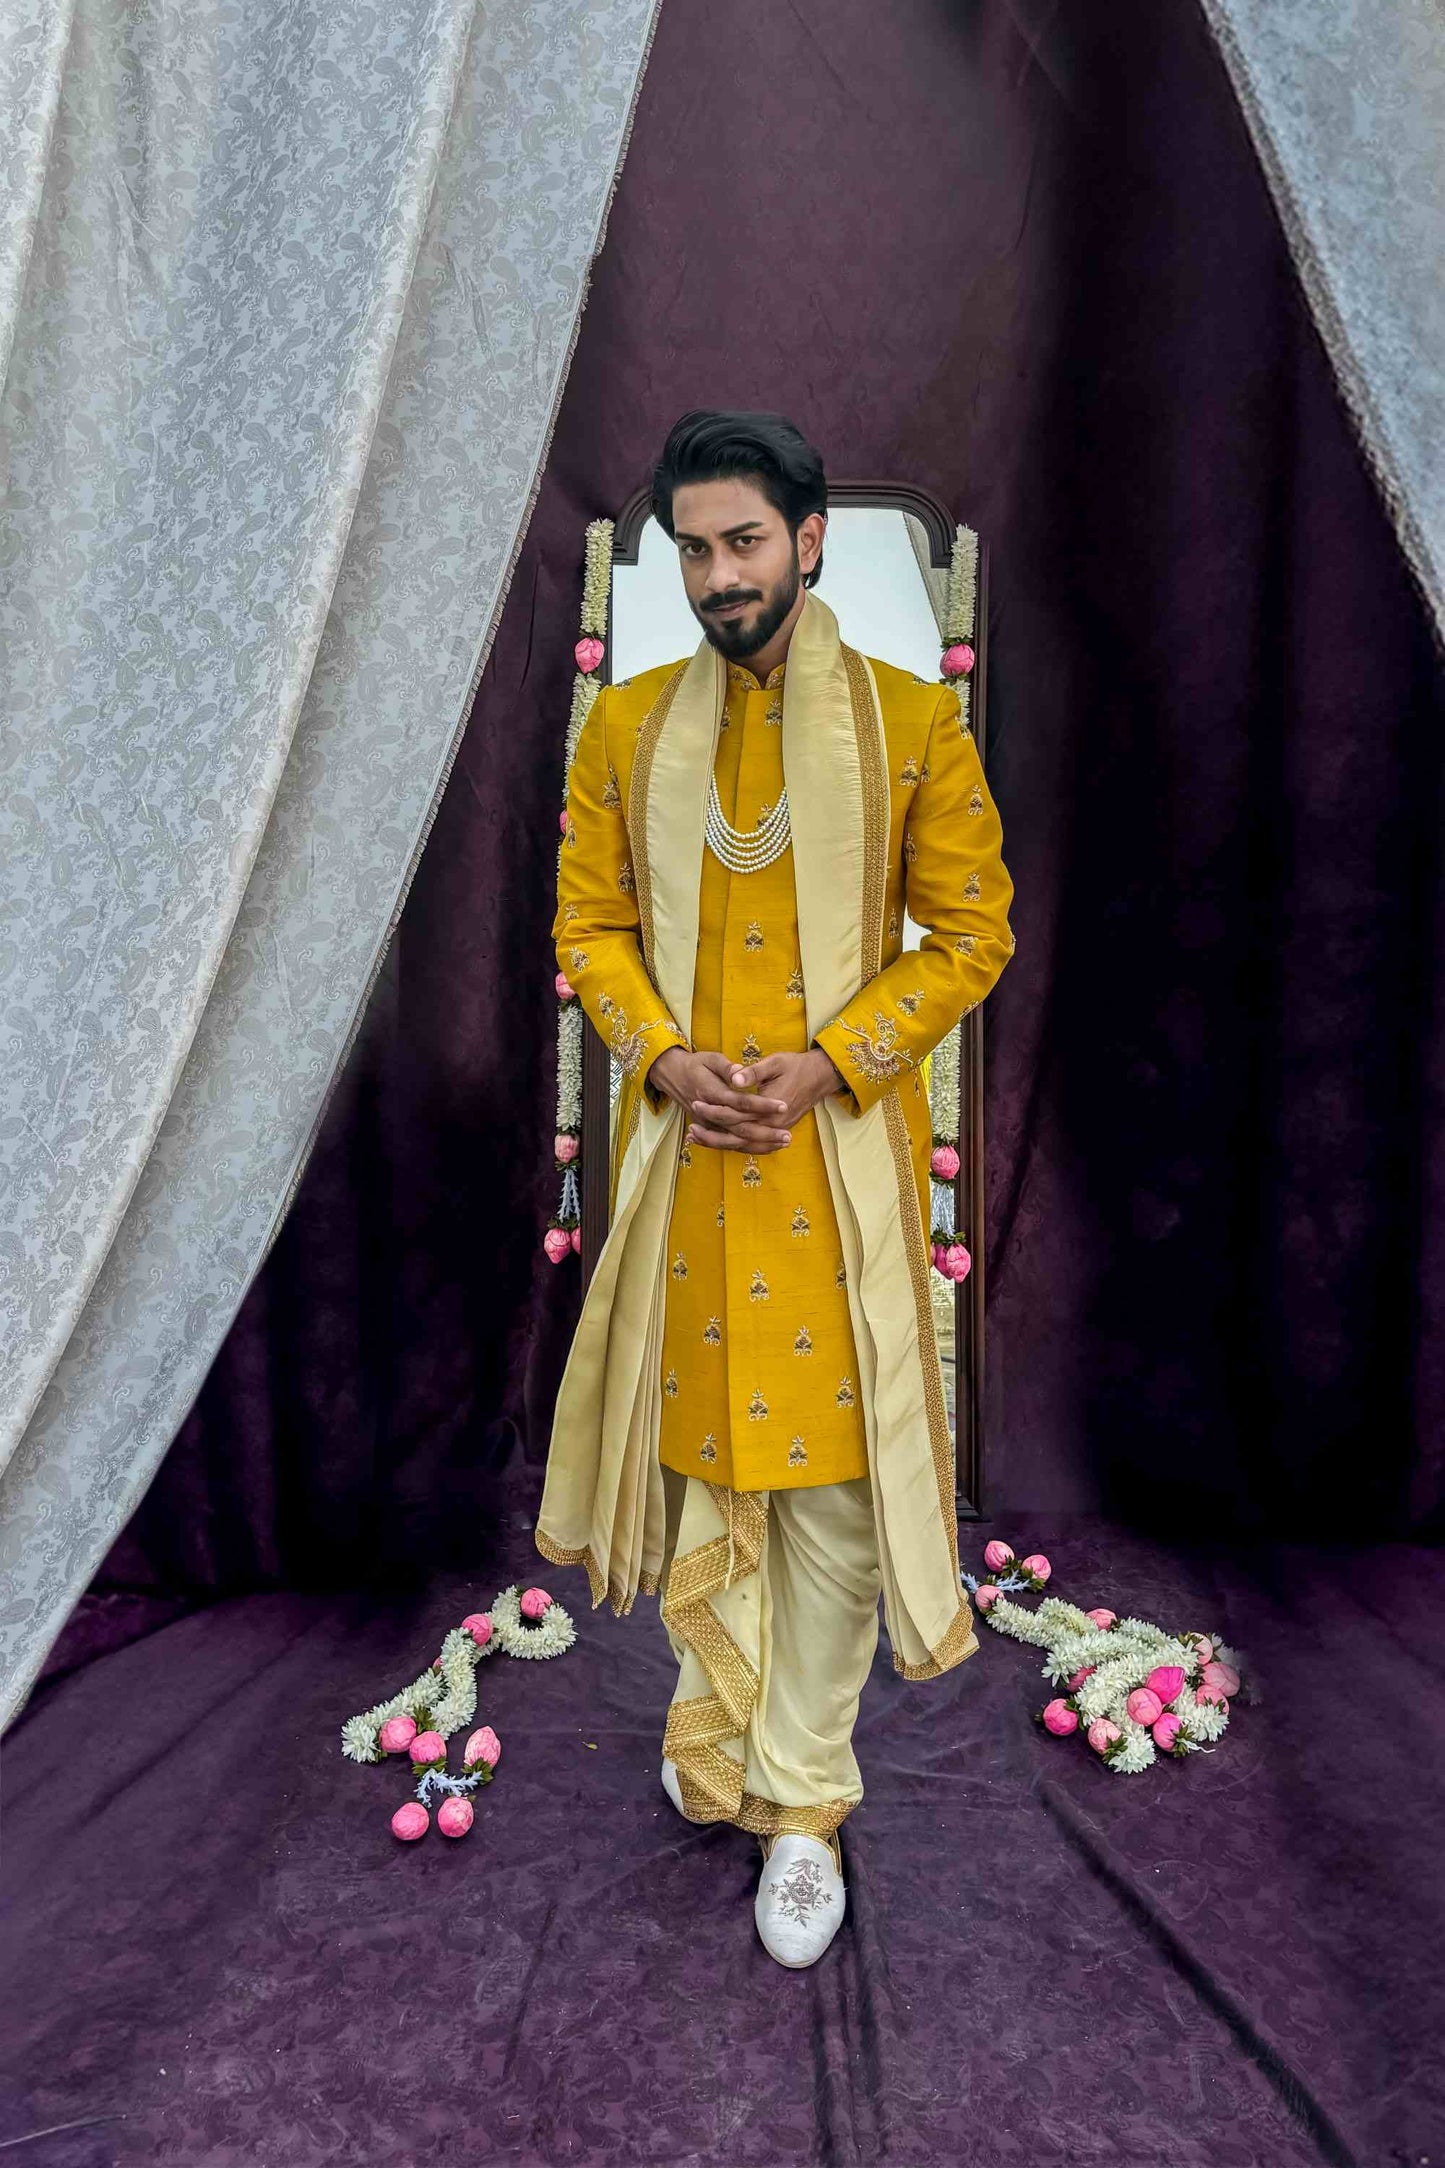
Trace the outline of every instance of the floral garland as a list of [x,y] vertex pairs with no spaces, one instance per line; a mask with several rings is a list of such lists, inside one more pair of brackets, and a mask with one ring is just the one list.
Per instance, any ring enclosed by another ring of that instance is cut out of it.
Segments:
[[[933,1267],[946,1279],[959,1283],[971,1270],[971,1257],[956,1227],[956,1180],[959,1170],[959,1084],[962,1023],[951,1030],[930,1057],[928,1083],[932,1121],[931,1188],[931,1234]],[[977,592],[978,534],[963,524],[956,526],[941,634],[943,649],[939,674],[959,695],[961,733],[970,728],[970,679],[976,660],[974,644]]]
[[417,1782],[413,1796],[391,1816],[391,1830],[401,1841],[416,1841],[430,1826],[429,1802],[436,1793],[443,1794],[437,1826],[448,1837],[464,1836],[474,1822],[470,1793],[492,1780],[502,1745],[491,1726],[481,1726],[465,1743],[461,1776],[448,1774],[446,1741],[452,1732],[471,1721],[477,1707],[475,1672],[482,1659],[500,1649],[521,1658],[544,1659],[563,1654],[578,1638],[570,1614],[543,1589],[510,1585],[499,1593],[488,1612],[473,1613],[445,1635],[439,1657],[407,1687],[371,1709],[346,1720],[341,1729],[341,1752],[356,1763],[377,1763],[394,1754],[407,1754]]
[[1041,1589],[1051,1576],[1048,1558],[1036,1552],[1019,1561],[1008,1544],[994,1539],[984,1549],[990,1577],[982,1582],[965,1571],[960,1577],[993,1629],[1046,1651],[1043,1676],[1053,1684],[1067,1681],[1068,1692],[1049,1701],[1034,1718],[1053,1736],[1080,1733],[1114,1773],[1142,1773],[1163,1751],[1177,1758],[1215,1745],[1227,1727],[1235,1695],[1254,1704],[1262,1698],[1252,1678],[1246,1680],[1246,1659],[1217,1636],[1188,1631],[1172,1636],[1151,1622],[1100,1607],[1085,1611],[1052,1596],[1031,1612],[1008,1600],[1007,1589]]
[[[553,982],[558,1002],[557,1083],[554,1166],[561,1183],[558,1208],[550,1219],[542,1242],[546,1256],[555,1264],[581,1249],[580,1167],[582,1107],[583,1010],[565,973],[558,971]],[[579,637],[573,650],[576,667],[565,747],[558,864],[568,829],[567,796],[570,775],[580,733],[600,689],[598,671],[604,659],[611,584],[614,522],[601,518],[588,523]]]

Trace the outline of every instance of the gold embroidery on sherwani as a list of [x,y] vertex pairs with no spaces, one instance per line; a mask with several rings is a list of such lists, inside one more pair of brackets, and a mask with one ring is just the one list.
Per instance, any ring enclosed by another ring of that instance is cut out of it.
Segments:
[[916,786],[920,780],[918,764],[915,758],[910,755],[904,763],[899,775],[900,784],[906,787]]
[[620,810],[622,802],[616,773],[609,767],[606,783],[601,802],[607,810]]
[[795,1436],[791,1441],[788,1456],[790,1466],[804,1466],[807,1462],[807,1455],[803,1437]]
[[685,1279],[688,1274],[688,1267],[685,1257],[679,1252],[675,1257],[671,1268],[672,1276],[677,1279]]
[[859,1043],[848,1047],[848,1058],[860,1074],[872,1081],[890,1080],[912,1064],[912,1054],[898,1044],[898,1027],[895,1019],[875,1009],[874,1016],[875,1031],[870,1035],[858,1025],[845,1025],[844,1030]]
[[725,1207],[721,1204],[719,1204],[716,1215],[715,1224],[720,1228],[725,1227]]
[[569,960],[572,970],[580,973],[588,968],[590,960],[588,953],[582,949],[574,947],[569,950]]
[[799,1330],[794,1340],[793,1347],[794,1354],[800,1356],[807,1356],[813,1354],[813,1341],[808,1328],[804,1325]]
[[964,933],[955,938],[953,945],[956,952],[966,955],[973,954],[977,941],[977,937],[970,933]]
[[741,1059],[744,1063],[752,1063],[761,1059],[762,1050],[759,1042],[751,1031],[742,1042]]
[[784,998],[791,1001],[801,1001],[805,999],[805,989],[801,969],[797,967],[791,975],[784,990]]
[[635,886],[635,878],[633,870],[630,864],[624,862],[617,876],[617,886],[625,893],[632,893]]
[[790,1224],[791,1234],[795,1237],[806,1237],[811,1233],[810,1222],[804,1206],[800,1203],[794,1210]]
[[716,1461],[717,1455],[716,1439],[714,1433],[708,1433],[699,1449],[700,1457],[706,1462],[711,1463]]
[[755,1157],[748,1155],[745,1162],[742,1178],[744,1185],[750,1188],[760,1187],[762,1178],[761,1172]]
[[976,783],[972,791],[968,805],[967,811],[970,816],[981,817],[985,810],[983,795],[981,789]]
[[749,1291],[752,1302],[764,1302],[768,1300],[770,1292],[768,1282],[760,1269],[755,1268],[751,1275]]
[[840,1382],[835,1398],[837,1406],[844,1407],[851,1407],[855,1402],[855,1393],[851,1378],[845,1375]]
[[721,1321],[719,1317],[713,1315],[708,1321],[702,1333],[703,1343],[710,1346],[717,1346],[721,1344]]
[[753,1421],[767,1420],[769,1412],[768,1404],[760,1390],[754,1389],[751,1395],[748,1407],[748,1420]]
[[981,888],[979,875],[975,872],[970,875],[963,892],[966,901],[977,901],[981,899]]
[[910,1018],[916,1015],[918,1009],[925,997],[924,989],[915,989],[908,993],[897,996],[897,1006],[902,1013]]
[[762,926],[757,920],[749,922],[745,933],[744,944],[745,948],[750,951],[762,950],[764,943],[764,935]]
[[629,786],[628,832],[637,867],[637,895],[639,919],[639,936],[648,973],[655,976],[655,947],[652,906],[652,887],[646,830],[646,807],[657,743],[688,665],[680,663],[665,682],[654,704],[640,722]]
[[671,1398],[677,1397],[679,1386],[675,1369],[669,1368],[664,1381],[663,1390]]
[[691,1148],[685,1145],[679,1151],[679,1167],[689,1168],[693,1163]]

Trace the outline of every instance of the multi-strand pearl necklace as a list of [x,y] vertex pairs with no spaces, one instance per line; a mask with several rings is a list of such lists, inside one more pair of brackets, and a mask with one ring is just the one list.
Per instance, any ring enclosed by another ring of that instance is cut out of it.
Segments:
[[745,874],[760,871],[780,857],[791,845],[790,813],[786,786],[777,804],[752,832],[737,829],[723,816],[714,774],[709,781],[705,834],[707,844],[717,859],[732,871]]

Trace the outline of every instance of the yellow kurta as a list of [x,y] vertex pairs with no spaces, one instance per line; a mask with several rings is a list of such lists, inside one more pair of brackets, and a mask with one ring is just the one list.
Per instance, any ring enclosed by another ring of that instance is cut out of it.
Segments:
[[[814,1112],[795,1123],[788,1148],[755,1156],[695,1144],[682,1147],[669,1231],[659,1454],[664,1465],[737,1491],[758,1491],[848,1481],[869,1473],[841,1243]],[[855,1112],[895,1088],[905,1109],[920,1217],[928,1230],[931,1123],[920,1063],[997,976],[1013,945],[1006,922],[1012,887],[1001,860],[999,823],[954,692],[874,659],[889,755],[890,839],[883,969],[816,1038],[848,1082]],[[667,1045],[688,1043],[655,991],[643,961],[625,811],[637,731],[675,664],[601,691],[581,733],[571,776],[554,935],[559,963],[624,1069],[613,1178],[637,1103],[653,1058]],[[735,874],[704,850],[691,1045],[742,1061],[808,1047],[791,850],[756,874]],[[750,670],[731,663],[715,772],[722,811],[734,826],[751,830],[782,792],[782,664],[761,685]],[[919,951],[901,951],[904,903],[927,933]]]

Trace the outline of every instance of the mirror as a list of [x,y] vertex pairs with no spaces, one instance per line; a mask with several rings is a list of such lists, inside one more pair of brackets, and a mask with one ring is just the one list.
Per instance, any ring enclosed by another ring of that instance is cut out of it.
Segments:
[[[822,575],[815,592],[831,606],[848,644],[936,681],[955,526],[944,506],[907,485],[831,484]],[[934,1316],[955,1453],[957,1501],[961,1519],[981,1514],[984,1229],[983,1225],[982,1008],[965,1017],[954,1044],[959,1060],[958,1176],[950,1186],[952,1203],[934,1196],[973,1258],[971,1269],[960,1283],[930,1271]],[[648,492],[642,489],[621,510],[615,522],[607,674],[622,679],[693,653],[702,634],[682,592],[676,549],[652,517]],[[581,1264],[586,1285],[607,1233],[616,1111],[622,1073],[589,1021],[584,1027]],[[981,758],[987,763],[986,712],[987,552],[980,541],[970,720]],[[917,947],[923,930],[905,919],[904,946]],[[946,1057],[949,1041],[931,1059]]]

